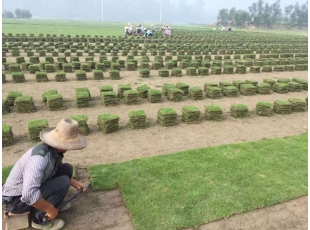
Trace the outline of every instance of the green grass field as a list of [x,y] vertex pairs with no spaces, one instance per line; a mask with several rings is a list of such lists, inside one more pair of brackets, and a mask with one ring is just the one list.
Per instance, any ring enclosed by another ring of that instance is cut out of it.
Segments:
[[94,190],[102,190],[120,187],[132,219],[137,230],[152,229],[179,229],[183,227],[190,227],[221,218],[227,217],[236,213],[242,213],[253,209],[267,206],[307,194],[307,160],[308,134],[300,135],[278,139],[266,140],[210,147],[185,152],[134,160],[122,163],[89,166],[89,170]]
[[[120,23],[115,23],[95,21],[87,21],[65,20],[50,20],[28,19],[12,19],[2,18],[2,29],[3,33],[14,33],[12,34],[20,33],[20,34],[24,33],[28,35],[31,33],[35,35],[44,34],[54,34],[58,35],[62,34],[67,35],[82,35],[82,34],[94,36],[94,35],[115,36],[122,36],[124,32],[123,28],[128,22]],[[170,25],[174,29],[181,29],[191,31],[196,30],[194,31],[204,30],[209,31],[213,29],[213,27],[204,26],[196,25]],[[309,32],[302,30],[269,30],[259,29],[254,32],[262,32],[290,34],[301,35],[307,35]],[[249,31],[244,29],[235,29],[233,30],[240,31]],[[155,25],[158,30],[162,27],[159,25]],[[134,26],[138,23],[132,22],[132,25]],[[220,25],[216,28],[220,31]],[[151,26],[146,24],[145,24],[144,27]]]

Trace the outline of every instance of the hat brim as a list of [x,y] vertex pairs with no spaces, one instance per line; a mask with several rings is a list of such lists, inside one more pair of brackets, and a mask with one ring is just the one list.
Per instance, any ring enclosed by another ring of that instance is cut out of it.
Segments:
[[79,150],[84,148],[87,146],[87,142],[85,138],[78,135],[78,137],[73,139],[68,139],[70,140],[60,137],[62,136],[56,135],[58,136],[54,135],[54,133],[55,127],[51,128],[46,128],[40,131],[40,139],[44,142],[50,146],[58,149],[67,150]]

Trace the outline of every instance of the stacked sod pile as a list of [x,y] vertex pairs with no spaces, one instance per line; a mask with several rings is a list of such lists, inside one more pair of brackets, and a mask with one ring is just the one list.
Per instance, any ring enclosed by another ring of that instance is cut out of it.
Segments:
[[286,83],[275,83],[272,88],[274,92],[281,93],[279,94],[288,93],[288,84]]
[[86,88],[77,88],[75,89],[76,105],[79,108],[83,108],[92,106],[91,105],[91,97],[89,89],[85,87]]
[[182,69],[178,68],[173,68],[171,72],[172,77],[173,76],[180,77],[182,76]]
[[66,74],[64,71],[57,71],[55,74],[55,80],[56,82],[60,82],[67,81]]
[[110,70],[109,73],[111,79],[114,80],[119,80],[120,78],[120,74],[119,70]]
[[273,86],[276,82],[276,80],[268,78],[264,78],[266,79],[263,79],[263,83],[267,83],[271,85],[272,88]]
[[99,114],[97,118],[97,124],[102,133],[109,133],[117,131],[119,128],[119,116],[118,116],[114,114]]
[[158,70],[160,78],[161,77],[168,77],[169,75],[169,70],[164,68]]
[[15,107],[17,112],[20,113],[31,113],[36,111],[33,100],[34,99],[30,96],[18,96],[14,101],[14,107]]
[[175,88],[176,86],[172,84],[165,83],[163,87],[162,88],[162,94],[165,96],[169,95],[168,94],[168,89],[171,88]]
[[189,88],[189,93],[188,97],[193,100],[203,100],[203,90],[199,87],[193,87]]
[[219,121],[223,119],[223,112],[221,108],[219,106],[215,105],[206,105],[205,108],[205,116],[207,120],[214,120]]
[[213,99],[218,99],[222,97],[222,89],[218,87],[213,87],[209,86],[208,88],[207,86],[206,96]]
[[189,92],[189,85],[185,83],[180,83],[182,82],[176,84],[176,86],[177,88],[183,91],[184,95],[187,95]]
[[2,72],[2,83],[5,83],[6,82],[6,78],[5,73]]
[[234,67],[231,65],[225,65],[224,68],[224,73],[227,74],[233,74],[234,72]]
[[85,115],[72,115],[74,116],[70,116],[69,118],[78,122],[79,126],[79,134],[83,135],[85,136],[89,134],[89,128],[87,122],[88,117]]
[[139,70],[140,74],[141,79],[142,78],[146,78],[150,77],[150,70],[147,68],[142,68]]
[[116,94],[112,91],[103,91],[100,93],[100,97],[101,99],[102,105],[107,106],[116,106],[117,104],[117,100],[118,102]]
[[91,70],[90,71],[90,67],[89,63],[81,63],[80,68],[80,70],[82,70],[86,72],[90,72]]
[[55,65],[53,64],[45,64],[45,69],[47,73],[54,73],[55,71]]
[[14,106],[14,102],[16,98],[22,96],[22,93],[21,93],[17,91],[9,91],[9,92],[6,98],[7,98],[8,102],[7,100],[7,105],[10,106]]
[[222,68],[217,66],[213,66],[211,69],[211,74],[218,75],[220,75],[222,72]]
[[87,80],[87,76],[85,71],[83,70],[77,70],[75,74],[76,74],[76,78],[78,81]]
[[63,110],[64,108],[64,101],[62,95],[58,93],[54,94],[48,94],[46,97],[48,110],[51,111]]
[[148,85],[144,84],[145,85],[142,85],[138,87],[137,86],[137,90],[138,92],[140,97],[143,98],[147,98],[148,96],[148,90],[151,89]]
[[220,81],[219,84],[219,88],[221,88],[223,90],[224,87],[229,86],[233,86],[233,84],[229,82]]
[[10,111],[10,109],[8,105],[8,99],[6,98],[2,98],[2,115],[8,114]]
[[250,84],[242,84],[240,87],[240,93],[243,95],[248,96],[255,95],[256,93],[256,87],[254,85]]
[[232,116],[236,118],[243,118],[248,116],[248,107],[246,105],[240,104],[233,104],[232,106],[231,104],[230,111]]
[[46,82],[48,81],[47,74],[46,72],[42,71],[38,71],[35,73],[36,79],[36,81],[39,82]]
[[95,80],[103,80],[104,79],[103,72],[102,70],[93,70],[93,75]]
[[42,119],[38,120],[33,120],[27,123],[28,131],[28,139],[31,141],[35,141],[33,142],[40,141],[40,132],[41,130],[49,127],[48,120],[46,119]]
[[270,65],[263,65],[262,70],[262,72],[272,72],[272,66]]
[[259,94],[270,94],[271,89],[271,85],[267,83],[261,83],[257,85],[256,88],[256,92]]
[[205,67],[199,67],[198,70],[198,75],[204,76],[208,76],[209,74],[209,68]]
[[288,91],[293,92],[303,91],[302,90],[302,84],[298,83],[299,82],[291,81],[293,82],[289,82],[288,85]]
[[247,84],[251,84],[255,86],[258,84],[258,81],[254,80],[245,80],[246,85]]
[[160,90],[156,89],[149,89],[147,94],[148,98],[148,101],[152,103],[157,103],[162,102],[162,92]]
[[234,86],[226,86],[224,87],[223,88],[223,93],[225,96],[232,97],[237,97],[238,95],[238,88]]
[[14,141],[14,136],[12,130],[12,126],[5,124],[3,124],[2,127],[2,147],[4,147],[12,145]]
[[307,110],[307,102],[299,98],[291,98],[288,100],[292,105],[292,106],[291,110],[295,112],[303,112]]
[[137,90],[127,90],[123,92],[124,101],[125,103],[131,105],[136,104],[140,104],[139,94]]
[[194,67],[187,67],[186,70],[186,74],[190,76],[197,76],[197,69]]
[[177,124],[177,114],[174,109],[168,108],[162,108],[158,110],[157,118],[157,122],[162,126],[168,127],[169,126],[173,126]]
[[292,107],[292,103],[291,103],[288,101],[280,100],[276,100],[275,102],[274,100],[273,109],[274,111],[279,114],[290,114],[291,112]]
[[198,108],[194,106],[184,106],[182,110],[182,121],[183,121],[188,124],[197,123],[199,123],[200,112],[199,108]]
[[147,118],[146,114],[144,110],[138,110],[134,111],[131,111],[129,114],[129,124],[132,129],[143,129],[147,127],[147,125],[146,118]]
[[182,90],[178,89],[175,85],[174,87],[169,87],[167,90],[167,96],[168,100],[176,102],[182,101],[183,99],[183,94],[184,94]]
[[204,92],[207,92],[208,87],[218,87],[218,84],[213,82],[207,82],[209,83],[205,83],[204,86]]
[[250,68],[250,72],[253,73],[260,73],[260,66],[251,66]]
[[246,82],[242,80],[237,80],[233,81],[233,86],[237,87],[238,89],[239,91],[240,89],[240,85],[245,84],[246,84]]
[[303,79],[297,78],[293,78],[293,81],[297,82],[301,84],[302,84],[302,89],[307,90],[308,90],[308,81]]
[[236,71],[234,71],[238,74],[245,74],[246,72],[246,66],[244,65],[237,65],[236,67]]
[[25,77],[23,72],[12,72],[12,77],[14,82],[17,83],[21,83],[25,82]]
[[260,116],[266,116],[270,117],[272,113],[272,103],[268,102],[261,101],[256,104],[256,114]]
[[122,84],[124,85],[119,85],[118,93],[118,97],[121,98],[123,98],[123,93],[127,90],[132,90],[132,88],[130,84]]
[[47,104],[47,96],[50,95],[56,94],[59,92],[56,90],[50,90],[42,94],[42,100],[45,105]]

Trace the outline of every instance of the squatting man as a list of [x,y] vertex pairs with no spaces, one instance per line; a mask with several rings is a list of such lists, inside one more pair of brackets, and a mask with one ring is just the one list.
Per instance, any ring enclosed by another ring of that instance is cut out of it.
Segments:
[[[65,223],[60,219],[55,219],[58,213],[69,209],[72,205],[69,203],[59,210],[57,209],[62,203],[71,185],[78,190],[83,189],[83,193],[87,190],[87,186],[80,182],[72,178],[73,170],[72,165],[62,162],[65,153],[69,150],[79,150],[85,148],[87,144],[86,140],[79,135],[79,126],[76,121],[69,119],[62,119],[55,128],[49,128],[43,129],[40,133],[40,138],[43,142],[27,151],[17,162],[12,169],[2,189],[2,203],[7,205],[5,211],[11,214],[22,214],[30,211],[34,214],[32,220],[32,228],[38,229],[55,230],[62,229]],[[48,221],[43,221],[44,216],[48,217]]]

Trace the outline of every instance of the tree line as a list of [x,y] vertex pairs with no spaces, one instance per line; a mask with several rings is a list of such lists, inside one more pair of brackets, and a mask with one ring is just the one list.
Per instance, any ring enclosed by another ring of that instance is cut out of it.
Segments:
[[249,7],[248,6],[248,11],[244,10],[239,10],[232,8],[229,10],[224,8],[219,10],[217,19],[217,23],[226,26],[231,26],[233,25],[239,27],[248,26],[246,25],[252,24],[259,27],[269,27],[272,25],[282,25],[287,27],[296,26],[300,27],[304,26],[308,26],[308,1],[301,5],[297,2],[289,5],[284,8],[284,13],[282,13],[281,5],[279,0],[272,4],[266,3],[262,0],[258,0],[258,2],[254,3]]
[[2,14],[2,18],[24,18],[28,19],[32,17],[32,15],[29,10],[25,10],[17,8],[14,13],[15,13],[15,17],[14,14],[10,11],[6,11],[4,10]]

